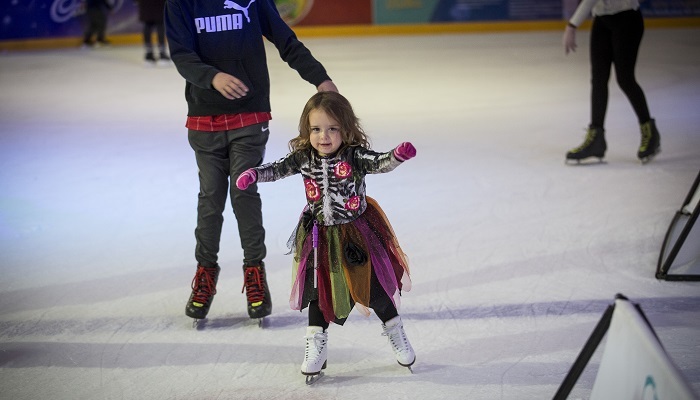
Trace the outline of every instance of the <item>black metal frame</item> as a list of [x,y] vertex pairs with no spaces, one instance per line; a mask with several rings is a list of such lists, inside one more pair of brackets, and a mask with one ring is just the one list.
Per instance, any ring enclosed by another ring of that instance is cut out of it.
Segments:
[[[563,400],[567,399],[571,391],[604,337],[610,325],[615,307],[615,302],[607,307],[604,313],[584,346],[580,352],[576,360],[552,400]],[[631,303],[637,310],[660,345],[662,345],[655,331],[638,304]],[[621,294],[617,294],[614,298],[629,301],[627,297]]]
[[700,275],[684,274],[669,274],[668,272],[672,264],[686,240],[690,232],[697,220],[700,213],[700,203],[697,205],[690,215],[678,238],[665,259],[664,258],[668,244],[675,226],[680,218],[687,215],[682,210],[685,205],[689,204],[696,191],[700,185],[700,171],[691,189],[685,199],[680,211],[677,211],[665,235],[660,254],[655,275],[657,279],[672,281],[700,281]]

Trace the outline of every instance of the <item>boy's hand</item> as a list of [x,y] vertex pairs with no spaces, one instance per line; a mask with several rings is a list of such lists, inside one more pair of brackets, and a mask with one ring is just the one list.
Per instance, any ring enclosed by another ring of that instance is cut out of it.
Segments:
[[320,92],[326,91],[330,91],[338,93],[338,89],[334,83],[330,80],[327,80],[323,82],[317,87],[317,91]]
[[215,89],[226,98],[230,100],[238,99],[246,96],[249,90],[245,84],[237,78],[224,72],[219,72],[214,77],[212,81],[212,87]]

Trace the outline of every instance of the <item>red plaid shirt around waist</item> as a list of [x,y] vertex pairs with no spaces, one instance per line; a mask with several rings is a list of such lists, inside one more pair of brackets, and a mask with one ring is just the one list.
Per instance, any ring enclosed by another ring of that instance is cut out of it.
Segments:
[[252,112],[248,113],[228,114],[209,116],[188,116],[185,124],[186,128],[194,130],[211,132],[233,130],[268,121],[272,119],[270,112]]

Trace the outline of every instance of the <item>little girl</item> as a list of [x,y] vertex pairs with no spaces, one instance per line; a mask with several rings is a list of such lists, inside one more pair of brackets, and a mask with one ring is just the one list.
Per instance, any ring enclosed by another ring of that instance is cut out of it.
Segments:
[[382,153],[371,151],[369,141],[347,99],[335,92],[318,92],[305,105],[299,124],[299,136],[289,142],[291,153],[279,160],[243,172],[235,183],[242,191],[255,182],[270,182],[301,173],[304,180],[307,202],[296,229],[288,243],[294,254],[292,291],[289,303],[294,310],[309,308],[305,358],[301,366],[302,374],[310,376],[319,374],[326,366],[327,354],[327,329],[332,321],[342,326],[354,305],[367,316],[371,307],[383,323],[384,334],[388,337],[399,364],[409,368],[415,361],[415,354],[405,334],[398,310],[400,291],[409,291],[411,285],[407,260],[396,239],[392,227],[377,202],[365,194],[365,175],[390,172],[402,163],[416,155],[416,150],[410,142],[404,142],[390,152]]

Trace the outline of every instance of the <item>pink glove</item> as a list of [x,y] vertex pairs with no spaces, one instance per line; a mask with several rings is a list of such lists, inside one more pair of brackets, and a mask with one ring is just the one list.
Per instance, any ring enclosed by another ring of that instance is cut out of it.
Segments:
[[405,161],[416,156],[416,150],[414,146],[409,142],[404,142],[397,146],[394,150],[394,156],[400,161]]
[[239,175],[236,181],[236,186],[241,190],[246,190],[249,186],[257,181],[257,172],[253,169],[248,169]]

